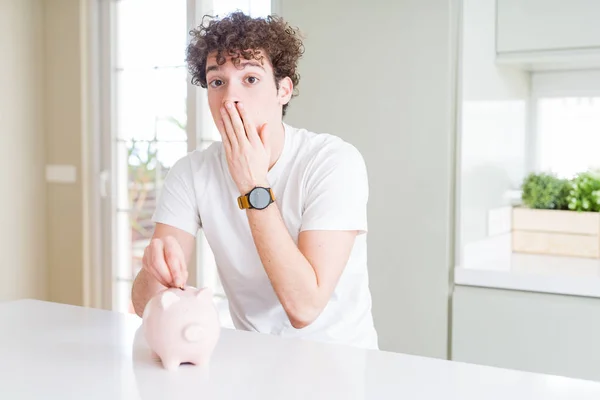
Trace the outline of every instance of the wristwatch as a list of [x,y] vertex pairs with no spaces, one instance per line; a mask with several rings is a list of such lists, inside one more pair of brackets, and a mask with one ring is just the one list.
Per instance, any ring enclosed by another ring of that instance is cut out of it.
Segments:
[[238,197],[238,205],[240,209],[257,209],[261,210],[267,207],[276,200],[273,192],[271,188],[259,187],[254,187],[250,192],[245,195]]

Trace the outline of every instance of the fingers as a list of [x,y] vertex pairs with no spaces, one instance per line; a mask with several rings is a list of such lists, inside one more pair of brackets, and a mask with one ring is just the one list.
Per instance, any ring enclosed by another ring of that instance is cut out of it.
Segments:
[[226,102],[226,108],[231,120],[232,125],[234,129],[234,132],[240,146],[243,146],[244,143],[248,141],[248,136],[238,110],[236,106],[239,102],[235,104],[231,102]]
[[224,108],[226,107],[221,107],[221,114],[222,120],[224,127],[225,133],[228,138],[230,142],[232,151],[236,152],[239,147],[239,141],[234,129],[229,112]]
[[184,287],[187,280],[187,270],[184,253],[179,243],[174,237],[168,236],[163,239],[164,245],[164,253],[166,262],[172,277],[173,286],[178,287]]
[[188,273],[183,250],[175,238],[171,237],[166,237],[162,239],[153,239],[145,250],[143,260],[143,267],[162,285],[166,287],[184,287],[188,277]]
[[225,127],[222,120],[218,120],[216,124],[218,129],[221,134],[223,144],[225,148],[226,152],[226,153],[229,157],[231,154],[232,147],[231,146],[231,142],[226,132],[225,131]]
[[153,239],[150,243],[146,250],[147,254],[146,262],[144,266],[147,270],[158,282],[164,286],[169,287],[171,286],[172,277],[164,257],[164,245],[161,239]]
[[251,119],[242,103],[237,103],[237,108],[239,112],[248,140],[254,145],[261,143],[261,142],[255,127],[253,125]]

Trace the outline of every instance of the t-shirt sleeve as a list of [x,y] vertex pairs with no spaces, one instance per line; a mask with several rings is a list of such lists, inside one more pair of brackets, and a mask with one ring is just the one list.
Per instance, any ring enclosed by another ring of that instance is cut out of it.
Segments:
[[331,150],[322,151],[312,162],[308,167],[307,174],[304,208],[302,219],[301,231],[310,230],[358,230],[360,235],[367,232],[367,205],[369,193],[367,169],[363,158],[357,148],[345,142],[344,145]]
[[201,226],[201,220],[195,194],[191,162],[189,155],[177,161],[168,172],[162,187],[158,195],[156,208],[152,218],[153,222],[169,225],[187,232],[195,236]]

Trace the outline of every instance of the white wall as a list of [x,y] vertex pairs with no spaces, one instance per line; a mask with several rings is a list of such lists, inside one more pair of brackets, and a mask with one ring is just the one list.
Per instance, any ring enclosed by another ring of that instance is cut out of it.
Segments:
[[529,88],[529,77],[528,73],[505,67],[498,67],[495,63],[495,0],[463,0],[462,60],[460,125],[459,150],[459,249],[467,245],[467,254],[460,250],[458,263],[465,266],[478,257],[474,255],[481,240],[488,235],[488,214],[489,210],[510,204],[509,191],[519,188],[527,167],[525,155],[528,144],[526,135]]
[[0,0],[0,51],[2,55],[0,65],[0,180],[2,187],[0,198],[0,301],[28,297],[44,299],[47,293],[45,228],[46,210],[44,172],[45,161],[43,113],[43,95],[44,88],[42,60],[43,56],[43,24],[41,0]]
[[459,361],[586,379],[600,380],[600,353],[598,349],[598,339],[600,335],[600,299],[524,292],[464,287],[457,287],[453,297],[454,311],[453,359]]
[[291,0],[281,0],[280,14],[306,34],[306,53],[300,65],[299,96],[291,101],[287,122],[316,131],[336,134],[356,145],[365,157],[370,177],[369,228],[369,265],[374,306],[374,316],[382,349],[445,358],[447,354],[449,275],[451,232],[453,160],[453,59],[456,50],[451,44],[451,21],[455,20],[453,1],[416,0],[394,1],[385,0],[361,1],[328,0],[316,2]]

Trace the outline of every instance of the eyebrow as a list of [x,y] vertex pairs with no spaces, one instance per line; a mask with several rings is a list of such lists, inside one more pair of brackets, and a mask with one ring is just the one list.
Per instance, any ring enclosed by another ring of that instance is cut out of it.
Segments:
[[[249,60],[245,61],[240,62],[241,69],[244,69],[249,66],[253,67],[257,67],[263,69],[264,71],[264,67],[257,61]],[[212,65],[207,66],[206,71],[207,74],[212,71],[219,71],[220,67],[216,64],[212,64]]]

